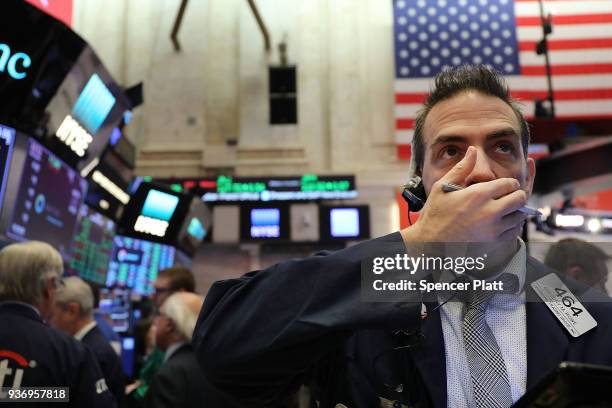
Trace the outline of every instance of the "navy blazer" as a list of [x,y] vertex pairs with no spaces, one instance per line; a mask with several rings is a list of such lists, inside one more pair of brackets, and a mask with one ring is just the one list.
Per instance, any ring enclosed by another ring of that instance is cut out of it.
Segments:
[[207,382],[195,358],[191,345],[185,344],[175,351],[162,366],[151,382],[145,397],[145,407],[150,408],[198,408],[202,407],[209,408],[232,408],[231,403],[223,400]]
[[[104,386],[104,378],[95,357],[91,351],[74,339],[45,324],[35,310],[25,305],[13,303],[1,303],[0,308],[0,361],[7,368],[1,377],[4,381],[3,387],[11,387],[17,382],[22,387],[69,387],[69,403],[49,403],[45,405],[57,407],[72,407],[107,408],[116,406],[113,396]],[[41,406],[40,403],[19,403],[14,406]]]
[[[447,408],[445,349],[439,313],[433,312],[421,323],[421,296],[415,294],[414,301],[369,303],[361,301],[361,262],[374,256],[390,256],[406,252],[400,233],[394,233],[326,255],[284,262],[264,270],[247,274],[240,278],[217,282],[208,293],[193,338],[197,356],[208,380],[222,392],[238,401],[242,407],[262,407],[273,406],[284,399],[302,383],[310,384],[320,407],[333,407],[340,404],[350,407],[405,406]],[[612,306],[606,297],[591,294],[595,301],[583,303],[598,322],[598,327],[578,338],[572,338],[543,303],[530,301],[526,306],[527,326],[527,388],[532,387],[549,371],[565,360],[597,364],[612,365],[612,349],[608,346],[612,335]],[[552,271],[533,258],[529,258],[525,287],[529,301],[535,296],[529,284]],[[429,311],[437,304],[427,304]]]
[[95,355],[106,380],[107,385],[114,396],[119,406],[121,406],[125,391],[125,376],[123,370],[122,363],[119,357],[110,344],[110,342],[99,327],[95,326],[82,338],[82,343],[89,347]]

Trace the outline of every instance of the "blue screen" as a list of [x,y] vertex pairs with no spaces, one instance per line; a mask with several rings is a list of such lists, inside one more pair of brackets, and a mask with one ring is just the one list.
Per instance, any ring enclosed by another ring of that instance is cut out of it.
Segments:
[[70,259],[70,247],[77,222],[80,208],[85,196],[87,182],[74,170],[59,159],[39,143],[30,138],[28,144],[27,151],[15,204],[10,222],[6,234],[10,237],[17,240],[40,240],[51,244],[56,247],[65,259]]
[[268,208],[264,209],[251,209],[250,218],[251,223],[250,228],[250,234],[252,238],[280,238],[280,209],[276,208]]
[[114,286],[132,288],[134,292],[144,296],[149,295],[153,292],[152,282],[156,279],[158,271],[173,266],[175,258],[176,252],[175,248],[171,246],[148,241],[121,236],[115,236],[113,243],[113,250],[107,273],[106,286],[110,287]]
[[163,192],[156,190],[150,190],[145,200],[141,213],[145,216],[165,221],[169,221],[172,217],[179,201],[179,197]]
[[115,103],[116,99],[108,89],[102,80],[97,74],[93,74],[79,96],[71,112],[75,117],[90,133],[95,134],[99,129],[110,112]]
[[122,337],[122,350],[121,355],[122,365],[125,373],[129,378],[133,377],[134,366],[135,340],[133,337]]
[[330,221],[331,237],[359,237],[360,232],[359,210],[356,208],[335,208],[330,210]]
[[200,241],[204,239],[206,232],[206,231],[202,224],[200,220],[194,217],[190,222],[187,232],[192,236],[198,240]]

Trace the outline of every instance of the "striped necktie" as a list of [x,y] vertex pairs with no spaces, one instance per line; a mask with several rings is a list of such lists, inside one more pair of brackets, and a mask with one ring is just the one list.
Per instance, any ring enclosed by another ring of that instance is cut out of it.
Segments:
[[474,291],[466,294],[466,309],[463,322],[463,335],[467,358],[469,366],[474,393],[474,400],[477,408],[506,408],[511,406],[513,402],[507,369],[499,346],[485,318],[487,305],[495,293],[491,291]]

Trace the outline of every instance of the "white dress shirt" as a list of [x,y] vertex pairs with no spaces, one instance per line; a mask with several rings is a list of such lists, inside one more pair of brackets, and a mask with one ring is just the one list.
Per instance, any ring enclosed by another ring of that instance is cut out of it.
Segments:
[[[527,352],[525,295],[523,289],[526,271],[526,250],[524,242],[520,240],[520,248],[500,274],[506,273],[518,276],[519,286],[519,294],[497,294],[493,296],[486,310],[486,320],[493,333],[502,353],[508,373],[513,402],[517,401],[526,391],[527,369]],[[440,314],[445,347],[447,386],[447,407],[452,408],[468,408],[474,406],[473,389],[468,361],[465,350],[462,326],[465,309],[465,304],[459,301],[450,301],[440,308]]]
[[93,321],[84,326],[73,336],[76,340],[81,341],[93,328],[97,326],[97,324],[94,319]]

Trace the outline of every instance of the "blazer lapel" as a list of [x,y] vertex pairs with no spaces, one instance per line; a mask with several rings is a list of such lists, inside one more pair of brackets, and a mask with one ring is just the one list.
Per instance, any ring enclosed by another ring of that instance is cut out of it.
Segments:
[[[445,348],[439,309],[432,313],[428,313],[428,317],[423,321],[422,330],[424,338],[420,346],[415,349],[411,354],[414,361],[419,370],[422,379],[436,408],[446,408],[447,404],[447,388],[446,371]],[[431,311],[438,305],[435,303],[426,303],[427,310]]]
[[533,290],[530,283],[544,276],[548,272],[543,270],[529,258],[527,265],[526,295],[527,343],[527,389],[535,386],[541,379],[558,365],[566,356],[569,341],[565,330],[551,311]]

